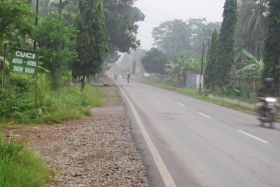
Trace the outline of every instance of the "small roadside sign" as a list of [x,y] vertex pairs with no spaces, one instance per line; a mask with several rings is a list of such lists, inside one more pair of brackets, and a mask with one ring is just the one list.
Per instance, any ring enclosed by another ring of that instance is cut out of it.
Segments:
[[29,50],[13,48],[12,47],[10,55],[11,53],[10,71],[12,71],[17,73],[34,74],[36,73],[37,61],[37,56],[36,52]]

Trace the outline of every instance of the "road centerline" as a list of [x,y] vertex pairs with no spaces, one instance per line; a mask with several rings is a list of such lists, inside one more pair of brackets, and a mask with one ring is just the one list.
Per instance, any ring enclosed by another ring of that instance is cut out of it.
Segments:
[[207,118],[212,118],[210,116],[204,113],[200,112],[198,112],[199,114]]
[[186,107],[183,103],[176,103],[181,106]]
[[237,130],[238,132],[250,137],[254,139],[259,141],[260,142],[267,144],[269,143],[269,142],[260,138],[253,135],[242,130]]

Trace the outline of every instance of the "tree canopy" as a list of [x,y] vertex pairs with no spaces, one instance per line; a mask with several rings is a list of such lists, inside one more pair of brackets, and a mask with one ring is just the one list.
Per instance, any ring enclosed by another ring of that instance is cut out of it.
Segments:
[[215,86],[216,82],[216,70],[218,50],[219,34],[217,30],[215,29],[212,34],[211,40],[211,44],[210,48],[208,52],[207,59],[208,62],[206,66],[204,80],[205,78],[205,85],[207,88],[211,88],[211,87]]
[[167,55],[171,58],[174,59],[182,55],[198,55],[201,53],[203,40],[209,38],[208,33],[212,30],[220,27],[220,23],[212,22],[208,23],[205,19],[190,19],[186,21],[180,20],[167,21],[162,23],[157,27],[154,28],[153,31],[154,44],[158,47]]
[[165,65],[169,62],[168,58],[159,50],[154,48],[152,49],[146,53],[146,54],[142,59],[142,63],[147,73],[164,74],[165,72]]
[[280,1],[278,0],[269,0],[269,4],[270,10],[268,19],[269,21],[268,31],[265,43],[265,47],[264,60],[265,64],[264,77],[270,77],[274,78],[278,91],[280,90],[280,38],[280,23],[279,25],[280,19]]
[[30,19],[32,16],[32,10],[30,5],[27,0],[5,0],[0,2],[0,42],[2,42],[6,40],[13,41],[20,41],[20,37],[24,37],[27,35],[31,35],[34,22],[34,21]]
[[217,77],[216,82],[221,86],[225,84],[229,81],[230,76],[230,72],[234,62],[234,50],[235,38],[237,19],[237,0],[226,0],[224,8],[223,16],[224,18],[222,24],[220,33],[219,38],[219,46],[217,60],[216,73]]
[[84,80],[86,76],[95,75],[101,71],[102,64],[107,53],[107,40],[105,30],[105,19],[103,9],[103,0],[79,0],[79,11],[80,9],[78,20],[78,25],[77,46],[78,60],[75,65],[75,71],[76,75],[83,77],[83,82],[82,87],[83,89]]

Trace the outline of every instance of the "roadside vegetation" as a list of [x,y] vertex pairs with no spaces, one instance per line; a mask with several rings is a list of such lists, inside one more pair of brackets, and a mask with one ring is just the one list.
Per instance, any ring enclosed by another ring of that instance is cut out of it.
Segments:
[[[37,1],[25,0],[2,0],[0,4],[0,104],[0,131],[6,132],[6,127],[18,128],[28,124],[52,124],[61,123],[68,120],[77,119],[90,115],[90,108],[102,106],[107,96],[106,90],[101,87],[95,87],[91,83],[99,78],[106,69],[106,64],[115,62],[119,57],[117,52],[127,52],[138,47],[140,44],[136,37],[138,27],[135,23],[144,19],[144,15],[139,9],[134,7],[134,1],[130,0],[120,3],[116,0],[62,0],[44,1],[39,1],[37,13],[35,9]],[[46,186],[51,173],[40,158],[30,149],[20,143],[0,137],[0,186]],[[30,71],[30,67],[21,72],[25,65],[31,65],[34,71]],[[15,50],[20,51],[21,55],[16,54]],[[12,54],[17,56],[15,59]]]
[[[273,32],[280,28],[279,22],[280,18],[278,13],[280,9],[280,3],[276,0],[258,0],[254,1],[240,0],[225,0],[223,19],[222,23],[212,23],[205,20],[194,19],[190,19],[186,21],[180,20],[176,20],[164,22],[153,30],[153,38],[157,47],[146,53],[142,60],[145,70],[151,75],[144,81],[151,84],[168,89],[206,101],[215,103],[227,107],[244,111],[255,111],[248,106],[257,103],[257,91],[262,87],[264,78],[269,77],[274,79],[274,87],[279,96],[280,87],[279,50],[280,43],[279,37],[279,33]],[[160,53],[151,53],[156,50],[162,51],[161,58],[163,63],[159,63],[153,59]],[[199,82],[204,85],[202,90],[198,91]],[[155,71],[154,65],[159,69],[164,69],[164,72]],[[245,105],[233,103],[230,100],[236,100]],[[204,76],[200,81],[200,74]]]
[[254,114],[256,110],[255,109],[255,108],[249,106],[244,103],[236,101],[236,102],[228,100],[226,100],[220,97],[215,97],[213,94],[213,97],[210,97],[206,95],[200,95],[198,89],[186,88],[179,88],[175,86],[173,86],[167,83],[159,82],[155,82],[155,80],[149,80],[147,79],[142,82],[153,86],[172,91],[179,93],[183,95],[189,96],[199,100],[214,104],[222,106],[236,110],[241,111],[248,113]]
[[40,83],[37,88],[37,107],[35,104],[35,94],[34,92],[35,86],[27,77],[23,76],[20,77],[15,75],[10,77],[6,87],[0,94],[0,121],[3,123],[19,123],[28,124],[45,123],[49,124],[56,123],[60,123],[66,120],[76,119],[81,118],[87,115],[90,115],[90,108],[102,106],[106,97],[106,93],[104,89],[88,85],[82,93],[79,86],[79,85],[66,86],[62,87],[55,91],[52,91],[48,86],[47,78],[44,76],[38,78]]
[[2,136],[0,136],[0,186],[6,187],[15,186],[29,187],[46,186],[51,178],[52,172],[38,155],[21,143],[19,143],[6,139]]
[[[0,3],[0,25],[2,26],[0,32],[0,81],[1,85],[0,92],[0,123],[19,124],[17,123],[30,124],[45,123],[49,124],[56,123],[60,123],[66,120],[77,119],[90,114],[90,108],[101,106],[106,98],[106,94],[104,89],[90,85],[91,81],[98,81],[99,78],[107,68],[105,64],[115,62],[119,57],[117,51],[127,52],[138,47],[140,42],[136,39],[137,27],[135,23],[144,19],[144,15],[139,9],[134,7],[133,1],[129,0],[120,4],[110,0],[82,0],[74,1],[56,0],[49,3],[39,3],[39,11],[37,15],[35,8],[36,6],[36,1],[23,0],[6,0]],[[32,74],[26,74],[13,71],[12,51],[14,48],[18,49],[33,50],[37,50],[36,69],[36,73]],[[35,25],[34,17],[38,18]]]

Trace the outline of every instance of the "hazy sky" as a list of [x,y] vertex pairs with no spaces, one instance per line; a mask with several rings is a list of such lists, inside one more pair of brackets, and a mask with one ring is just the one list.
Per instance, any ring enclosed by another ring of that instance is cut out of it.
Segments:
[[153,41],[151,33],[153,28],[157,26],[162,22],[168,20],[172,20],[176,18],[185,20],[189,18],[205,18],[209,21],[222,21],[223,7],[225,0],[137,0],[135,5],[143,11],[146,16],[145,21],[139,24],[140,26],[138,33],[138,37],[141,41],[141,48],[148,49],[152,47]]

